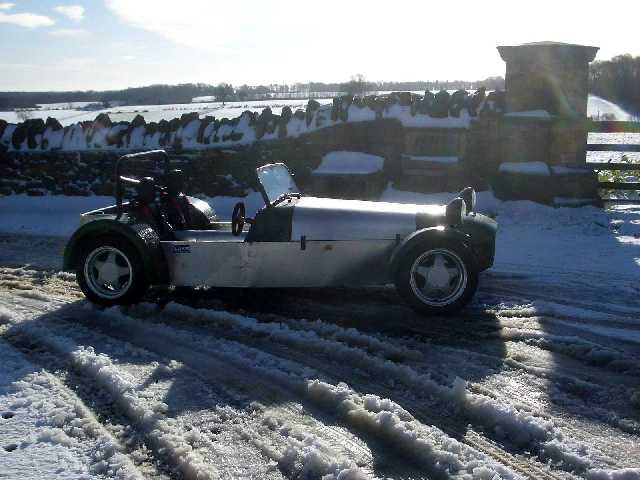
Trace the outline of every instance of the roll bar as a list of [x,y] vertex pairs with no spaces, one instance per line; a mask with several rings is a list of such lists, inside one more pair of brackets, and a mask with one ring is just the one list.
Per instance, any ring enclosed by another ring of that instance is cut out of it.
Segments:
[[159,163],[162,162],[164,163],[165,174],[168,174],[170,169],[170,160],[168,154],[163,150],[151,150],[151,151],[129,154],[122,156],[117,160],[115,170],[115,192],[117,212],[117,219],[121,218],[122,210],[123,183],[134,184],[139,183],[139,180],[133,178],[121,176],[121,173],[123,166],[126,162],[140,160],[154,160]]

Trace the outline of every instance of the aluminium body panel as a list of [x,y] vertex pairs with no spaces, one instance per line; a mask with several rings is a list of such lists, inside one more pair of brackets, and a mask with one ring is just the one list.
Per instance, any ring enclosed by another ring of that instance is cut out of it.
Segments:
[[161,242],[169,268],[172,285],[181,286],[244,287],[268,288],[379,285],[390,282],[389,273],[389,259],[396,244],[395,240],[353,241],[308,241],[303,244],[299,242],[274,242],[166,241]]
[[405,236],[416,230],[416,215],[420,214],[433,219],[433,224],[437,225],[444,216],[445,212],[445,206],[437,205],[420,205],[308,197],[302,197],[295,205],[293,215],[291,241],[299,241],[303,236],[308,240],[326,240],[330,241],[347,240],[390,240]]

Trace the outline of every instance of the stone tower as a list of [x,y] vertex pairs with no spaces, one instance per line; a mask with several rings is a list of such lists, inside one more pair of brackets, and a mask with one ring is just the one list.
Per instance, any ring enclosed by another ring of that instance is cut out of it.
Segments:
[[[594,60],[599,47],[585,46],[554,42],[537,42],[514,46],[499,46],[498,50],[506,65],[506,112],[504,128],[505,136],[505,158],[522,158],[546,162],[551,165],[583,165],[586,160],[587,129],[585,120],[587,112],[589,63]],[[517,112],[529,112],[545,110],[549,115],[542,114],[527,118]]]
[[506,65],[505,85],[506,95],[506,112],[500,122],[499,162],[530,162],[545,163],[548,167],[548,175],[502,174],[500,182],[506,193],[505,198],[527,198],[554,204],[561,204],[568,199],[574,204],[599,203],[597,175],[585,165],[588,133],[587,111],[589,72],[589,63],[594,60],[598,47],[586,46],[554,42],[538,42],[514,46],[499,46],[498,50]]
[[593,61],[599,48],[595,47],[553,42],[537,42],[514,46],[499,46],[498,50],[502,58],[506,63],[506,104],[507,112],[513,112],[537,110],[545,110],[554,116],[585,118],[587,110],[588,86],[588,64]]

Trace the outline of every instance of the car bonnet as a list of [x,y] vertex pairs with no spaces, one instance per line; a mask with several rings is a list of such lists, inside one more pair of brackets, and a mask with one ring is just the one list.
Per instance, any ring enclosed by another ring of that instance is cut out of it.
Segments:
[[384,240],[395,239],[399,236],[403,237],[416,230],[416,214],[425,215],[436,219],[444,216],[446,206],[438,205],[422,205],[322,198],[312,197],[304,197],[295,203],[292,222],[292,241],[298,241],[304,236],[307,240]]

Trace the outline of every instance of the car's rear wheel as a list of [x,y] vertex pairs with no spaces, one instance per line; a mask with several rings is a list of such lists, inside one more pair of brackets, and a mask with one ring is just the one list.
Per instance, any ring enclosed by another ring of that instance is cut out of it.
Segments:
[[127,305],[137,302],[145,292],[149,285],[139,253],[128,241],[114,236],[105,236],[89,241],[85,246],[80,257],[76,273],[78,284],[87,298],[94,303],[107,306],[116,305]]
[[421,313],[432,314],[445,314],[455,312],[467,304],[473,296],[477,288],[478,280],[478,271],[472,252],[463,244],[450,244],[440,242],[427,242],[412,248],[400,259],[396,273],[395,283],[399,294],[412,308]]

